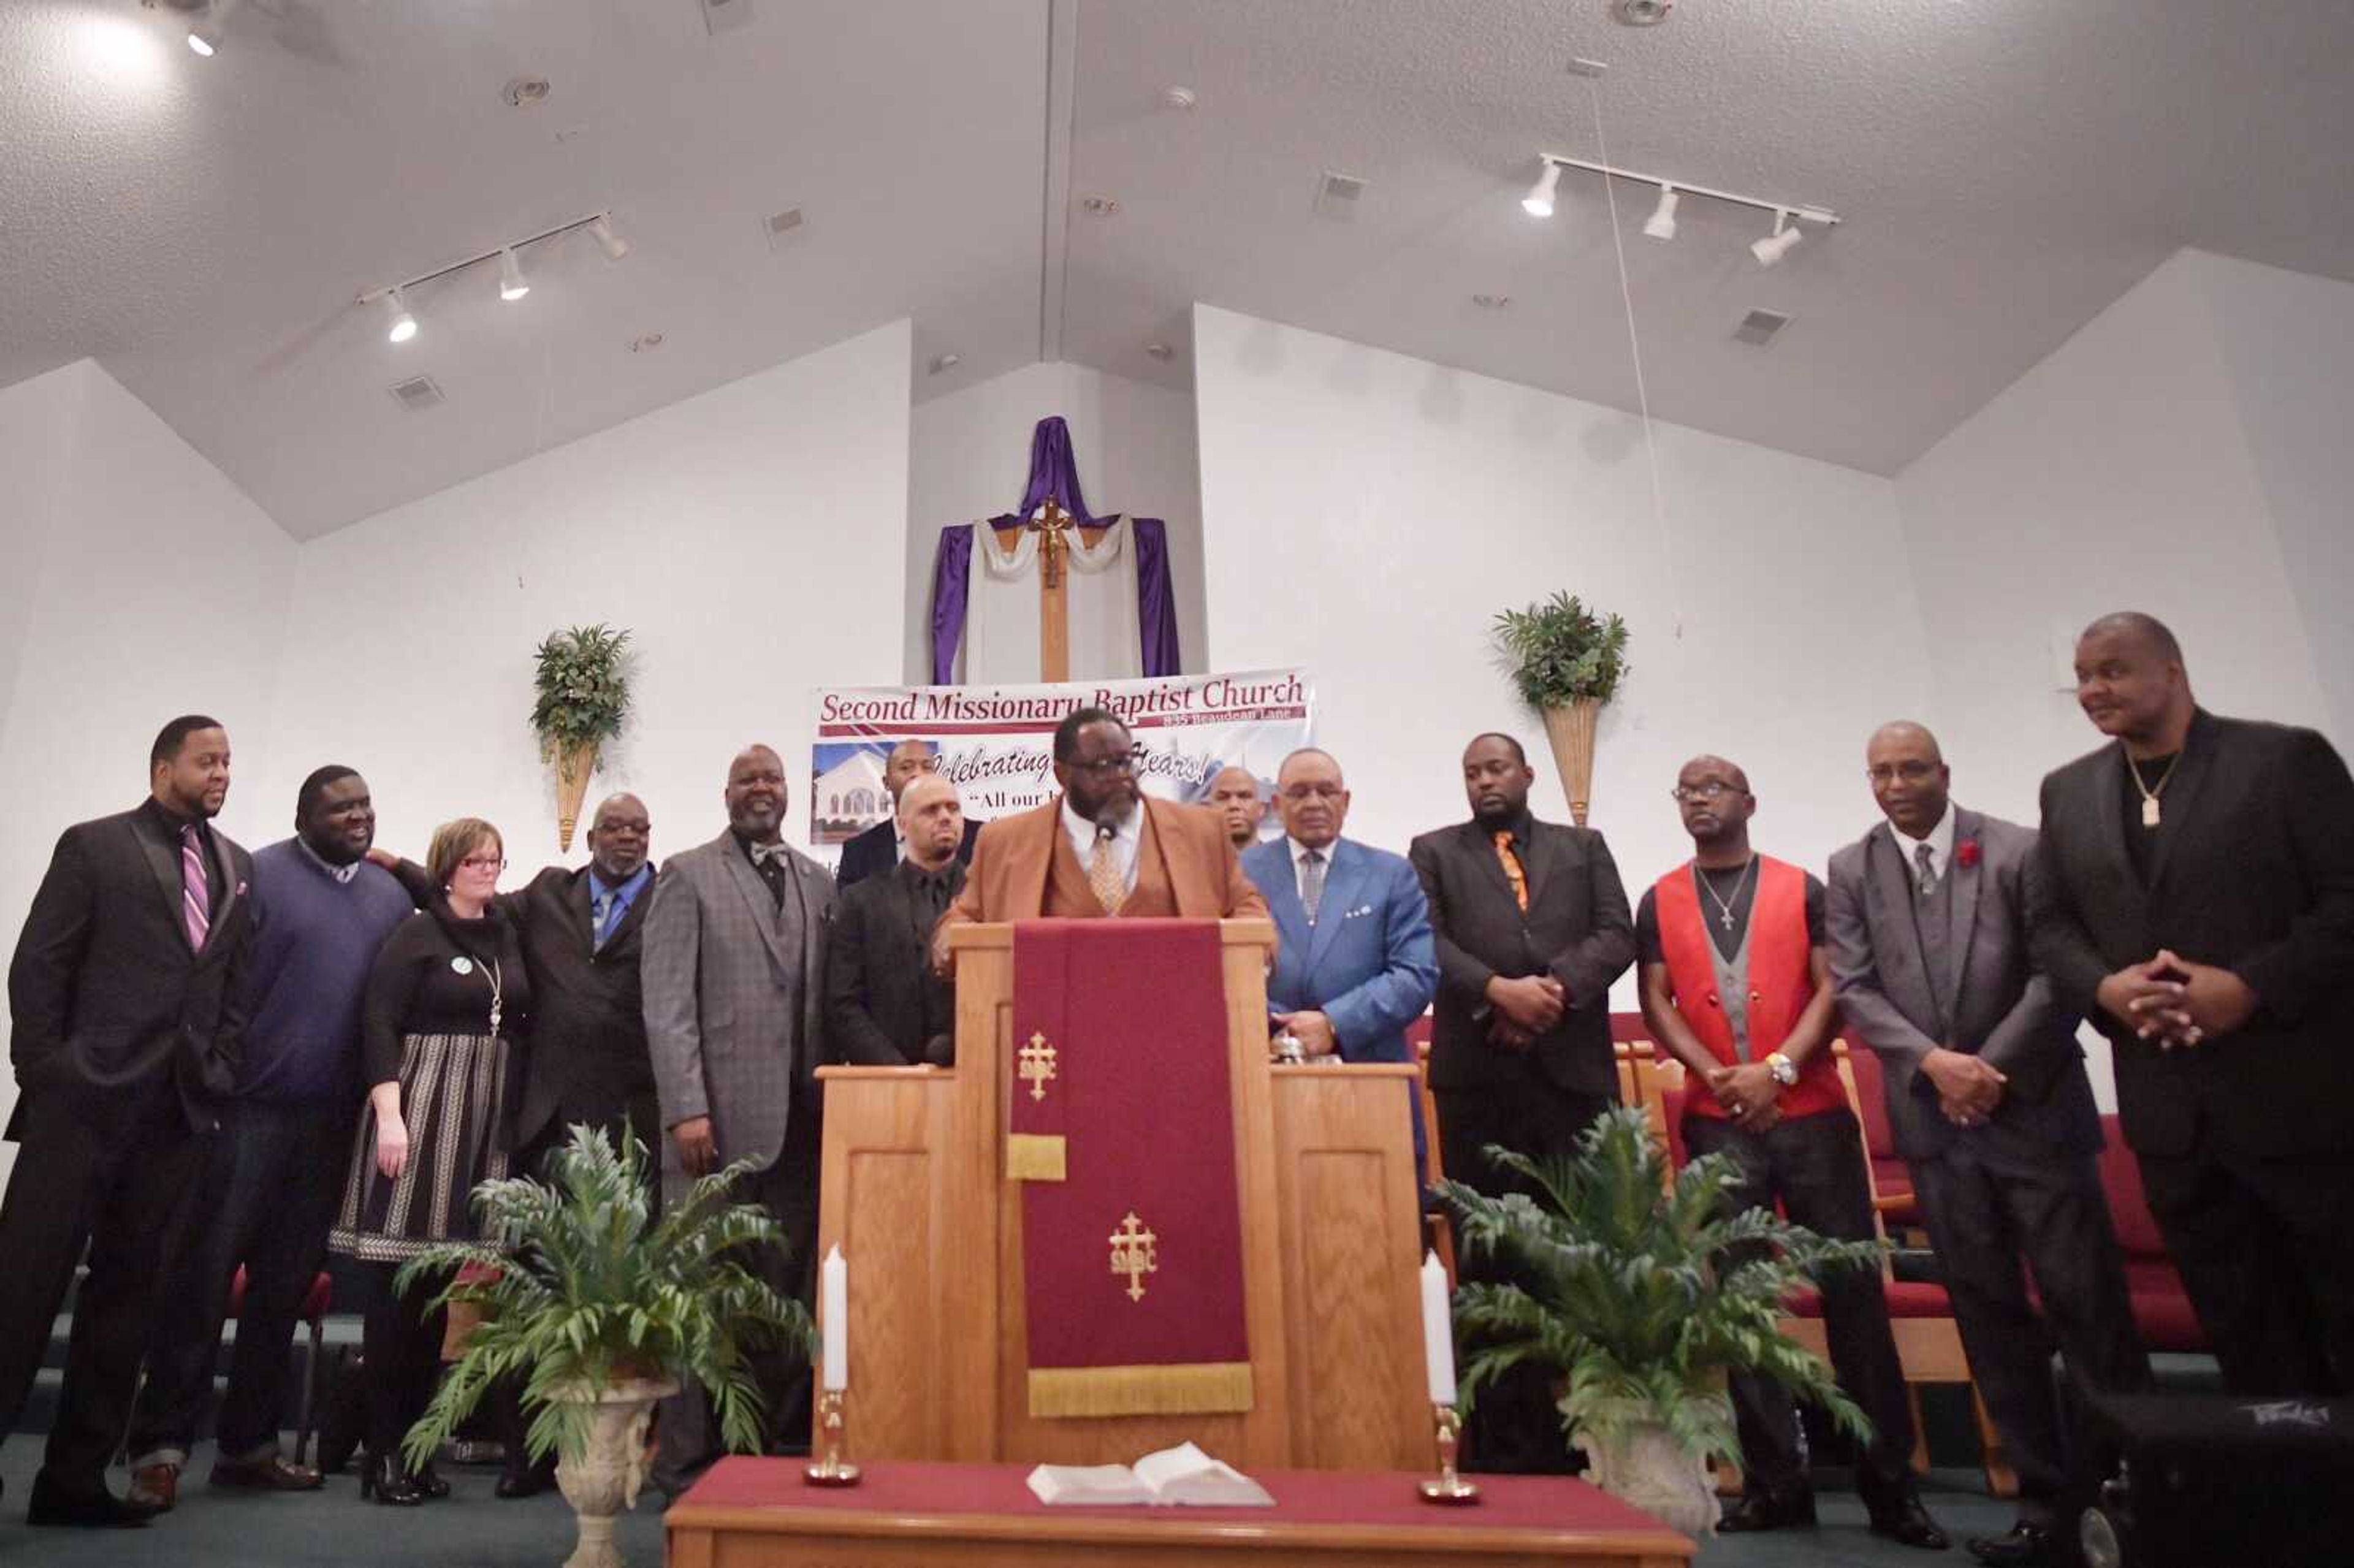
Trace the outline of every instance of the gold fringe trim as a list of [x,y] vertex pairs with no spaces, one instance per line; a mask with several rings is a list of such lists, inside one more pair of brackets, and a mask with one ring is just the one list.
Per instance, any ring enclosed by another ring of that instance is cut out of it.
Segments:
[[1101,1417],[1140,1414],[1242,1413],[1254,1408],[1252,1367],[1248,1362],[1235,1362],[1031,1370],[1027,1374],[1028,1411],[1033,1417]]
[[1060,1135],[1009,1134],[1006,1148],[1006,1176],[1008,1180],[1060,1182],[1066,1180],[1066,1139]]

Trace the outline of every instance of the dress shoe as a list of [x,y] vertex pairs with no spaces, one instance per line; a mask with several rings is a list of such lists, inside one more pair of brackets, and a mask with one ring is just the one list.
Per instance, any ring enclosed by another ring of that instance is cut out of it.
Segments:
[[1943,1551],[1950,1547],[1949,1540],[1926,1511],[1918,1496],[1909,1493],[1894,1499],[1877,1503],[1867,1501],[1871,1532],[1894,1541],[1903,1545],[1924,1550]]
[[94,1492],[77,1494],[53,1485],[46,1470],[37,1473],[29,1500],[27,1519],[28,1525],[83,1528],[133,1528],[145,1526],[158,1510],[118,1499],[101,1486]]
[[1966,1543],[1967,1550],[1981,1563],[1992,1568],[2040,1568],[2059,1560],[2050,1525],[2020,1520],[2004,1536],[1969,1539]]
[[217,1488],[274,1491],[303,1491],[321,1489],[324,1481],[321,1474],[311,1467],[291,1462],[274,1449],[263,1456],[241,1459],[225,1457],[217,1458],[209,1475],[209,1485]]
[[360,1490],[362,1498],[386,1506],[412,1507],[421,1505],[427,1499],[402,1466],[398,1455],[378,1456],[372,1453],[363,1472]]
[[410,1478],[412,1484],[428,1501],[447,1499],[451,1493],[451,1484],[440,1475],[434,1467],[429,1463],[412,1473]]
[[133,1470],[126,1501],[153,1512],[168,1512],[175,1505],[176,1489],[181,1466],[164,1462],[141,1467]]
[[1809,1487],[1801,1485],[1776,1491],[1749,1491],[1723,1510],[1717,1526],[1719,1533],[1746,1533],[1787,1528],[1813,1526],[1817,1521],[1814,1494]]
[[[494,1487],[494,1495],[501,1499],[514,1499],[533,1497],[547,1490],[555,1484],[556,1457],[552,1454],[541,1461],[508,1462]],[[521,1454],[511,1450],[519,1459]]]

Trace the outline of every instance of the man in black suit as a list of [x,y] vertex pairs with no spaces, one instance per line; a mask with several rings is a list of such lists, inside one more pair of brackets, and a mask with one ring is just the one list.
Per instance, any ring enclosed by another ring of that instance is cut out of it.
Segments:
[[[1884,725],[1867,745],[1867,776],[1885,821],[1830,859],[1826,921],[1838,1001],[1850,1033],[1878,1055],[1895,1149],[1908,1162],[1978,1390],[2010,1454],[2021,1484],[2018,1521],[2009,1533],[1967,1543],[1982,1563],[2012,1566],[2062,1561],[2068,1548],[2059,1502],[2068,1474],[2063,1424],[2050,1364],[2055,1340],[2073,1372],[2094,1389],[2126,1393],[2148,1383],[2148,1365],[2134,1326],[2124,1269],[2095,1162],[2102,1133],[2071,1012],[2031,964],[2028,919],[2036,850],[2033,832],[1952,803],[1949,771],[1934,735],[1915,723]],[[2032,1271],[2041,1308],[2031,1303],[2021,1261]]]
[[928,956],[932,931],[963,885],[966,866],[957,858],[965,826],[954,785],[934,774],[924,772],[907,784],[897,799],[897,828],[907,852],[896,866],[844,892],[837,903],[825,980],[828,1029],[832,1054],[840,1060],[870,1065],[953,1065],[955,1012],[952,985],[934,974]]
[[[647,1147],[649,1190],[659,1183],[661,1128],[643,1016],[641,974],[642,929],[651,904],[650,817],[636,796],[621,792],[599,802],[586,835],[591,862],[582,868],[546,867],[522,891],[500,895],[500,904],[517,929],[535,998],[533,1024],[512,1131],[515,1171],[546,1179],[550,1157],[566,1145],[576,1123],[601,1129],[616,1143],[633,1137]],[[493,1400],[506,1452],[496,1495],[508,1499],[533,1496],[554,1483],[554,1454],[534,1466],[525,1457],[526,1425],[518,1385],[495,1390]],[[422,865],[386,858],[421,905],[432,892],[432,881]]]
[[2195,705],[2179,641],[2154,618],[2129,611],[2094,620],[2075,646],[2078,702],[2096,728],[2116,740],[2044,779],[2035,948],[2063,1004],[2088,1013],[2112,1042],[2123,1134],[2137,1156],[2147,1198],[2233,1393],[2257,1397],[2347,1393],[2354,1381],[2354,1124],[2343,1101],[2354,1022],[2354,780],[2330,743],[2311,729],[2214,716]]
[[[1591,1121],[1618,1101],[1609,1027],[1607,991],[1636,956],[1628,899],[1601,833],[1533,820],[1526,798],[1534,776],[1518,740],[1493,732],[1475,737],[1462,756],[1462,773],[1472,821],[1420,835],[1408,853],[1427,898],[1439,969],[1428,1076],[1437,1106],[1440,1149],[1450,1175],[1486,1193],[1502,1193],[1522,1185],[1491,1167],[1480,1152],[1491,1144],[1535,1156],[1568,1154]],[[1491,1388],[1472,1412],[1471,1438],[1479,1465],[1491,1470],[1562,1471],[1568,1467],[1567,1451],[1544,1375],[1522,1368]]]
[[[843,849],[836,874],[837,887],[845,889],[858,882],[887,873],[906,856],[906,842],[896,806],[910,779],[935,774],[938,764],[937,749],[927,740],[906,740],[896,745],[886,758],[883,780],[895,808],[892,816],[850,841]],[[960,865],[970,865],[981,823],[965,821],[955,858]]]
[[150,799],[133,810],[75,825],[63,834],[27,916],[10,969],[11,1054],[21,1096],[6,1132],[21,1149],[0,1213],[0,1255],[8,1275],[0,1305],[0,1433],[13,1429],[38,1369],[57,1310],[87,1241],[90,1266],[78,1296],[60,1405],[30,1498],[28,1520],[36,1525],[143,1525],[154,1510],[115,1498],[104,1486],[105,1467],[126,1426],[141,1358],[148,1343],[165,1237],[190,1225],[221,1097],[235,1086],[242,1021],[239,980],[247,951],[248,853],[208,825],[227,798],[231,752],[224,727],[211,718],[188,715],[166,724],[151,748]]

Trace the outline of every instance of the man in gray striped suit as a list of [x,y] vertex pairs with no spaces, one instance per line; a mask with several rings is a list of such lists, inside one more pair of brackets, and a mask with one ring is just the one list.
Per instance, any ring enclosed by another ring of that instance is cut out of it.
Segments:
[[[756,1167],[737,1190],[740,1199],[767,1206],[784,1230],[785,1247],[761,1256],[760,1269],[779,1290],[808,1301],[813,1278],[821,1105],[812,1073],[823,1055],[822,980],[834,884],[823,867],[781,841],[788,790],[782,762],[770,747],[755,745],[732,759],[725,792],[729,825],[716,839],[669,859],[655,883],[643,934],[643,1007],[663,1124],[666,1128],[665,1177],[672,1185],[742,1160]],[[663,1404],[654,1481],[673,1497],[718,1454],[717,1438],[702,1390],[691,1388]],[[772,1447],[806,1442],[809,1368],[792,1356],[778,1356],[758,1368]]]

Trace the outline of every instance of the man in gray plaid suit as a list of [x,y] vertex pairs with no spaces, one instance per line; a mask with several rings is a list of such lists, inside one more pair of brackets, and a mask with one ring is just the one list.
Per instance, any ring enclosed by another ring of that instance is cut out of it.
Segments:
[[[754,745],[732,759],[724,793],[730,824],[716,839],[669,859],[654,885],[643,935],[643,1007],[663,1124],[666,1185],[741,1160],[755,1166],[737,1196],[768,1207],[783,1228],[785,1247],[761,1256],[758,1266],[779,1290],[809,1300],[814,1272],[821,1103],[812,1074],[823,1056],[822,980],[834,884],[822,866],[781,842],[788,791],[782,763],[772,748]],[[718,1454],[718,1442],[702,1390],[691,1387],[663,1405],[654,1482],[674,1497]],[[769,1414],[770,1447],[806,1443],[810,1369],[796,1357],[778,1356],[758,1368]]]

